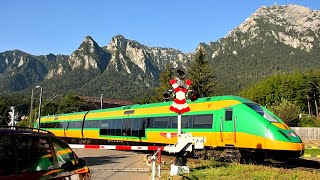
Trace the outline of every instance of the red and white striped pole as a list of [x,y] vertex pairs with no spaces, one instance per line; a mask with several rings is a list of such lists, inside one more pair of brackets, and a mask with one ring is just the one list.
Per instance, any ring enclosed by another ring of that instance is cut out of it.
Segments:
[[182,86],[177,85],[183,80],[179,80],[179,82],[178,82],[174,79],[173,79],[169,81],[171,82],[170,83],[175,92],[176,96],[172,104],[169,109],[172,111],[177,113],[178,115],[177,123],[178,133],[178,137],[180,137],[182,129],[181,124],[181,119],[182,119],[181,115],[186,112],[189,112],[190,110],[190,109],[186,101],[186,93],[188,89],[191,84],[191,82],[190,80],[186,80],[185,83],[184,82]]
[[117,145],[95,145],[77,144],[69,144],[70,148],[83,149],[98,149],[115,150],[128,150],[139,151],[137,150],[146,151],[152,151],[163,150],[164,147],[160,146],[135,146]]

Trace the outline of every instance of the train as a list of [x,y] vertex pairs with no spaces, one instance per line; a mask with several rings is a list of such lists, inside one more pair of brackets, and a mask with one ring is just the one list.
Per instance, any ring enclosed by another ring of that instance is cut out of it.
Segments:
[[[200,157],[224,158],[239,162],[240,158],[249,157],[254,159],[277,158],[285,159],[292,158],[298,158],[304,154],[304,144],[299,136],[287,125],[278,117],[265,107],[245,98],[237,96],[216,96],[199,98],[195,101],[187,101],[190,111],[183,114],[181,120],[182,133],[190,133],[195,137],[205,137],[204,150],[193,150],[193,156]],[[43,116],[41,118],[40,128],[50,131],[57,136],[66,139],[88,139],[92,142],[98,141],[108,143],[122,143],[127,145],[134,144],[162,145],[175,144],[177,141],[177,114],[169,110],[172,103],[171,101],[148,104],[137,104],[119,107],[95,110],[62,114]],[[40,125],[37,119],[35,126]]]

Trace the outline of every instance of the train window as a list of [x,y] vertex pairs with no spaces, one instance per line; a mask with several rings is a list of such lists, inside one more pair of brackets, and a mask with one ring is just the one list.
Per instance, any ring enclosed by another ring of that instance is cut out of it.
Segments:
[[68,128],[69,122],[61,122],[63,128],[66,129]]
[[168,126],[168,122],[170,117],[155,117],[154,124],[154,128],[167,128]]
[[172,125],[171,128],[177,128],[177,116],[173,116],[171,117],[172,121]]
[[233,117],[231,116],[233,116],[233,112],[232,109],[226,109],[225,112],[225,121],[232,121]]
[[248,103],[246,104],[244,105],[246,105],[253,110],[262,116],[264,115],[264,111],[263,110],[258,104]]
[[124,120],[120,119],[115,120],[116,122],[115,131],[115,135],[118,136],[122,136],[122,131],[121,133],[122,129],[122,121]]
[[46,123],[41,123],[40,126],[40,128],[46,128]]
[[147,120],[147,128],[154,128],[154,118],[150,117],[148,117]]
[[107,131],[107,135],[112,135],[111,132],[112,123],[115,121],[112,120],[108,120],[109,122]]
[[101,120],[100,131],[100,135],[109,135],[108,132],[108,131],[110,127],[109,126],[110,120],[103,120],[102,122]]
[[82,121],[71,121],[73,122],[69,122],[69,127],[67,128],[82,128]]
[[54,128],[62,128],[62,124],[59,122],[55,122],[54,124]]
[[40,126],[40,128],[45,128],[46,127],[45,123],[41,123]]
[[139,130],[141,125],[140,121],[141,123],[141,119],[139,118],[135,118],[134,120],[133,118],[132,129],[132,136],[136,136],[135,137],[139,136]]
[[115,131],[116,133],[116,122],[117,124],[116,120],[110,120],[111,124],[110,125],[110,135],[115,136],[116,135]]
[[46,128],[55,128],[55,126],[54,122],[48,122],[50,123],[46,123]]
[[192,116],[182,116],[182,118],[181,122],[182,120],[181,124],[182,122],[181,127],[184,128],[190,128],[189,125],[189,123],[192,128],[192,124],[190,124],[190,119],[192,119]]
[[145,137],[145,129],[147,126],[147,119],[146,118],[142,118],[140,121],[139,133],[139,137]]
[[211,115],[195,115],[193,119],[193,128],[212,128],[212,124],[213,116]]
[[248,104],[244,104],[246,105],[253,110],[269,121],[272,122],[279,122],[277,118],[266,110],[263,109],[260,105],[252,103],[246,103]]
[[101,128],[102,129],[108,129],[109,127],[109,120],[105,120],[101,121],[100,129]]
[[86,120],[84,123],[84,128],[96,128],[101,126],[97,126],[97,122],[99,121],[91,120]]
[[172,124],[173,118],[171,115],[169,118],[168,116],[168,124],[167,128],[172,128]]
[[132,120],[131,118],[129,119],[123,119],[122,128],[122,136],[131,136],[132,134],[132,130],[131,132],[132,126]]

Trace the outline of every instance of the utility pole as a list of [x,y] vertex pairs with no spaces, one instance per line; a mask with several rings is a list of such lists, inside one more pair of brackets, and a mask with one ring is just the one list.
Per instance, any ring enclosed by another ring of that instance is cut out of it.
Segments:
[[39,104],[39,108],[38,116],[39,118],[38,127],[40,130],[41,124],[41,111],[42,101],[43,87],[40,87],[40,91]]
[[34,88],[32,88],[31,101],[30,107],[29,118],[29,127],[31,127],[32,123],[32,117],[33,103],[33,96],[34,96],[33,92]]
[[30,109],[30,114],[29,127],[33,126],[33,119],[32,115],[33,105],[34,93],[34,89],[40,88],[40,86],[35,86],[37,87],[32,88],[31,100]]
[[101,94],[100,99],[100,109],[103,109],[103,95],[105,94]]

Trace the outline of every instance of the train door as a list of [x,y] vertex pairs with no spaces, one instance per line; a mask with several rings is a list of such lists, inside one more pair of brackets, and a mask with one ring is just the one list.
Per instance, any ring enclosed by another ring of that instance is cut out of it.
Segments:
[[220,117],[221,123],[221,139],[225,145],[235,146],[234,145],[236,140],[236,136],[235,119],[234,115],[233,110],[232,108],[226,108],[225,110],[221,111],[221,119]]

